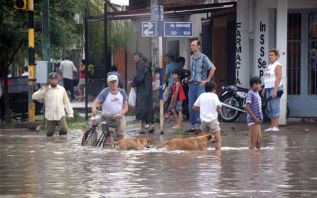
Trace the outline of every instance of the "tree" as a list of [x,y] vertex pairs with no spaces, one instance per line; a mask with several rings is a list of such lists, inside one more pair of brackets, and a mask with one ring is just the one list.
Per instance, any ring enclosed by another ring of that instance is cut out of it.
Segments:
[[[0,0],[0,78],[4,78],[4,98],[6,109],[6,121],[10,121],[10,113],[8,93],[7,75],[10,66],[11,66],[16,62],[24,62],[18,59],[27,58],[28,47],[27,44],[27,35],[28,13],[25,11],[14,10],[12,0]],[[50,1],[51,51],[53,57],[58,58],[62,58],[62,56],[70,52],[74,45],[77,44],[82,45],[82,34],[83,34],[81,26],[76,24],[74,17],[75,14],[83,14],[83,6],[91,1],[85,0],[64,0],[62,1]],[[41,0],[35,0],[34,3],[35,44],[36,57],[42,57],[42,50],[41,46],[42,38],[41,34],[42,28],[42,5]],[[17,56],[18,53],[22,56]],[[21,67],[24,65],[18,65]]]

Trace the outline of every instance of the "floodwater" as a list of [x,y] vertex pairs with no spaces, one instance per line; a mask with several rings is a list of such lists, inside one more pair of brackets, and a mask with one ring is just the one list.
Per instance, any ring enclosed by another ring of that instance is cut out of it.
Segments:
[[[91,147],[84,147],[80,145],[82,132],[70,132],[67,137],[59,137],[47,138],[44,133],[37,133],[25,131],[0,131],[0,197],[197,197],[317,197],[317,137],[317,133],[273,134],[264,136],[263,151],[257,152],[248,150],[247,146],[249,140],[247,135],[223,135],[224,146],[221,152],[216,152],[212,147],[205,152],[169,152],[151,148],[144,151],[120,151]],[[167,137],[158,135],[153,137],[155,145]]]

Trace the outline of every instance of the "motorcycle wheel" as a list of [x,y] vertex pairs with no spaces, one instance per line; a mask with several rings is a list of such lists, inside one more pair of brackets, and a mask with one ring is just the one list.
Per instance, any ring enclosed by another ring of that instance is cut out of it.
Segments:
[[[229,107],[222,106],[221,109],[220,114],[220,118],[221,116],[222,121],[227,122],[234,122],[240,116],[241,112],[233,109],[227,108]],[[240,105],[238,100],[236,98],[228,97],[221,100],[221,101],[226,104],[231,105],[235,107],[239,108]]]

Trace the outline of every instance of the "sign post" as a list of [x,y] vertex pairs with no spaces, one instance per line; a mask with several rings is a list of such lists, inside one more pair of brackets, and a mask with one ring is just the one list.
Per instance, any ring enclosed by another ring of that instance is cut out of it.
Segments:
[[162,22],[164,21],[164,17],[163,6],[159,5],[158,4],[158,0],[151,0],[151,20],[155,22],[145,22],[149,24],[145,28],[144,23],[142,23],[142,36],[151,37],[156,37],[152,39],[152,59],[153,65],[159,66],[160,76],[160,127],[161,135],[165,134],[164,133],[164,111],[163,106],[164,108],[163,95],[163,49]]
[[163,67],[163,33],[165,37],[193,37],[193,26],[192,22],[164,22],[164,13],[163,6],[158,5],[158,0],[151,0],[151,21],[142,21],[142,37],[153,37],[152,42],[152,47],[151,51],[152,55],[152,62],[155,66],[159,65],[160,77],[160,125],[161,135],[165,134],[164,133],[164,112],[163,89],[163,76],[164,72]]

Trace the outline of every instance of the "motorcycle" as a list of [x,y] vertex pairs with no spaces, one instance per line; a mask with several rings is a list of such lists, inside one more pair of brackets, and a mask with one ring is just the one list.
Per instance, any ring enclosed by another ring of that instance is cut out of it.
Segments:
[[[221,119],[225,122],[233,122],[238,119],[242,112],[243,113],[247,113],[244,109],[246,101],[247,94],[249,90],[250,89],[243,88],[238,86],[230,85],[222,88],[222,92],[219,98],[221,102],[222,105],[220,115]],[[262,104],[262,109],[264,120],[270,120],[267,110],[267,103],[274,98],[271,97],[267,98],[261,96]],[[281,97],[283,93],[282,89],[277,93],[277,97]],[[288,107],[287,108],[287,112],[289,112]]]

